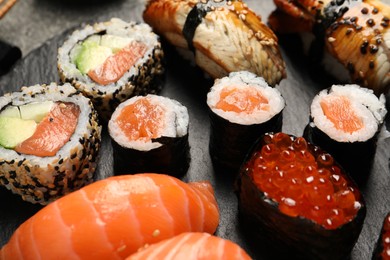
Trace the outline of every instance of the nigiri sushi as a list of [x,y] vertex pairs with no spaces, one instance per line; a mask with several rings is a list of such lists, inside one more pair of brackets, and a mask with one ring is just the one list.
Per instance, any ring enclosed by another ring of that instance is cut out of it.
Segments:
[[208,182],[195,182],[187,184],[173,177],[160,174],[147,173],[134,175],[115,176],[93,183],[54,202],[43,208],[20,226],[0,252],[0,259],[123,259],[136,252],[140,247],[166,239],[184,232],[201,232],[214,233],[219,223],[219,213],[212,187]]
[[238,245],[229,240],[224,239],[208,234],[210,233],[190,232],[186,232],[172,238],[153,244],[126,258],[126,260],[157,259],[164,260],[178,260],[185,259],[189,260],[206,259],[232,260],[237,259],[244,260],[252,258]]
[[358,188],[331,155],[300,137],[295,137],[280,132],[274,134],[268,133],[260,139],[249,154],[241,169],[238,185],[239,209],[242,224],[245,229],[250,241],[265,241],[270,247],[274,246],[280,250],[275,253],[275,257],[282,252],[300,259],[345,259],[350,253],[360,234],[366,214],[366,209],[363,197]]
[[158,33],[187,57],[194,58],[197,65],[213,78],[221,78],[234,71],[249,71],[263,77],[272,86],[278,84],[286,75],[285,65],[278,46],[278,40],[274,33],[262,22],[260,17],[255,13],[241,0],[228,1],[224,0],[184,0],[180,1],[166,0],[148,0],[143,16],[144,20]]
[[164,55],[158,36],[152,32],[150,26],[144,23],[126,22],[117,18],[112,18],[111,20],[85,26],[73,32],[58,50],[57,62],[60,79],[64,82],[69,82],[85,95],[91,99],[101,118],[108,120],[111,114],[118,104],[132,96],[158,92],[161,90],[164,71],[163,61]]
[[388,53],[390,42],[390,32],[389,28],[390,14],[390,6],[385,1],[375,0],[336,0],[273,0],[277,8],[269,17],[269,23],[274,32],[281,33],[310,32],[314,34],[315,40],[312,45],[312,53],[319,57],[312,57],[317,61],[321,60],[325,49],[334,61],[329,68],[329,72],[333,71],[340,80],[348,80],[363,87],[373,89],[376,95],[388,92],[390,85],[390,57]]

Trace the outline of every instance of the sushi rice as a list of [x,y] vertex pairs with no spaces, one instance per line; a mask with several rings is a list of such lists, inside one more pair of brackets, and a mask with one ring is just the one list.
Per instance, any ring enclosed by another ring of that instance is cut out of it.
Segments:
[[[232,72],[228,77],[224,77],[216,80],[214,85],[211,89],[207,96],[207,103],[213,112],[219,116],[233,123],[244,125],[260,124],[267,121],[277,114],[280,113],[285,106],[285,102],[279,91],[275,88],[270,87],[264,79],[250,72],[243,71],[239,72]],[[250,113],[244,112],[239,113],[232,111],[227,111],[216,108],[216,105],[220,99],[220,92],[224,89],[230,87],[238,89],[244,89],[250,87],[255,91],[258,92],[268,100],[269,110],[257,109]]]
[[[364,142],[371,138],[380,130],[379,127],[384,121],[385,116],[387,112],[385,105],[385,98],[383,94],[378,98],[373,92],[373,91],[366,88],[358,87],[360,86],[352,84],[350,85],[335,85],[329,90],[322,90],[313,100],[311,106],[311,115],[313,119],[313,124],[328,135],[330,138],[339,142]],[[351,133],[343,131],[334,127],[334,125],[323,112],[320,102],[326,98],[339,97],[347,97],[351,102],[352,109],[359,117],[363,122],[363,127],[360,129]]]

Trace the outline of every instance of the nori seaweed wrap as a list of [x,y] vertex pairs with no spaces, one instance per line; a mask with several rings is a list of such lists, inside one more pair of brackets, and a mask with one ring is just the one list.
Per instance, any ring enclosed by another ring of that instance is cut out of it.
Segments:
[[348,257],[361,232],[366,213],[366,209],[363,197],[354,183],[331,156],[320,148],[309,143],[302,137],[295,137],[282,133],[268,133],[260,139],[251,151],[240,170],[240,177],[237,181],[237,191],[240,219],[240,223],[251,245],[255,243],[264,243],[269,247],[274,248],[275,257],[285,256],[298,259],[344,259]]
[[131,174],[145,172],[150,172],[163,173],[179,177],[184,175],[188,171],[190,161],[189,152],[188,130],[189,118],[187,109],[177,101],[165,97],[152,95],[134,97],[120,104],[113,114],[108,125],[110,135],[112,139],[112,143],[114,155],[114,172],[116,175],[123,174]]

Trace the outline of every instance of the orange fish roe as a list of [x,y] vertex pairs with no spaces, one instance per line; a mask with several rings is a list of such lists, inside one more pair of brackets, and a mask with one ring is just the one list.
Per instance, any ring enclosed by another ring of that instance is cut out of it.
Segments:
[[164,123],[163,116],[165,112],[164,107],[151,103],[148,98],[140,98],[133,103],[123,108],[120,114],[116,120],[118,125],[122,130],[129,140],[133,141],[136,140],[142,140],[149,141],[153,138],[158,137],[158,130],[164,127]]
[[332,156],[322,151],[317,147],[311,145],[302,137],[295,138],[283,133],[278,133],[273,135],[269,134],[264,137],[264,144],[261,149],[253,155],[248,165],[252,170],[252,177],[255,184],[265,195],[278,203],[280,212],[292,217],[296,217],[300,216],[313,221],[327,229],[335,229],[344,224],[352,220],[356,215],[361,205],[358,200],[360,194],[349,183],[339,167],[335,165]]
[[221,91],[220,96],[220,101],[216,104],[216,108],[221,109],[225,111],[230,111],[238,113],[243,112],[250,113],[256,110],[269,110],[268,100],[264,97],[260,91],[255,90],[255,87],[242,89],[231,87],[226,87]]
[[388,214],[385,219],[383,225],[383,227],[381,241],[383,248],[381,255],[382,259],[390,259],[390,214]]

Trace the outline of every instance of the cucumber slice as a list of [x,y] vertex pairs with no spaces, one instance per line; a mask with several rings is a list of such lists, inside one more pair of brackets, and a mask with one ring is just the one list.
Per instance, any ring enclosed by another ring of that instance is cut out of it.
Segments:
[[109,47],[115,53],[122,49],[131,43],[134,39],[126,37],[117,36],[113,35],[103,35],[101,38],[101,40],[100,45],[103,46]]

